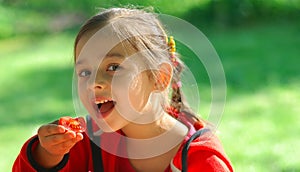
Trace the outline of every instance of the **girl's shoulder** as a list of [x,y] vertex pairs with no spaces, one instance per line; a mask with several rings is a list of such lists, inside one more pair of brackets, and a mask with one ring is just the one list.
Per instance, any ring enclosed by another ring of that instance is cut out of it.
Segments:
[[[188,171],[192,172],[201,170],[202,171],[210,172],[215,171],[228,171],[232,172],[233,170],[231,163],[227,157],[220,141],[214,132],[210,131],[205,132],[190,143],[187,153],[187,163]],[[187,142],[184,142],[174,158],[171,165],[172,171],[176,171],[177,170],[182,169],[182,153],[184,146]]]

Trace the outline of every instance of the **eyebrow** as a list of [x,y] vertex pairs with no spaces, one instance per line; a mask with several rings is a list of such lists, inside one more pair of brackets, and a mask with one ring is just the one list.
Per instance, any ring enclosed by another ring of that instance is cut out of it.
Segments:
[[[117,53],[108,53],[104,58],[104,59],[116,57],[121,59],[125,57],[126,56],[121,55],[123,54]],[[84,63],[86,61],[84,60],[80,60],[76,62],[75,65],[76,66]]]
[[121,54],[117,53],[108,53],[105,58],[109,57],[108,58],[110,57],[114,57],[123,58],[125,57]]

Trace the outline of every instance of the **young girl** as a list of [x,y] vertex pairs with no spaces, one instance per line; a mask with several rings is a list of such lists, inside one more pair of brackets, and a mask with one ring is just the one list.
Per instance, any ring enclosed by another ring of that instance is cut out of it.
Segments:
[[[101,12],[94,16],[84,24],[77,36],[74,47],[76,76],[79,99],[84,107],[88,112],[86,132],[75,132],[57,123],[46,124],[40,127],[37,134],[25,143],[13,166],[13,171],[67,171],[71,172],[104,171],[143,171],[147,172],[166,171],[233,171],[231,164],[226,156],[218,139],[210,129],[208,123],[201,120],[192,112],[183,98],[181,90],[180,75],[184,67],[175,50],[175,43],[173,37],[168,37],[160,22],[154,14],[137,9],[113,8]],[[70,119],[66,117],[62,119]]]

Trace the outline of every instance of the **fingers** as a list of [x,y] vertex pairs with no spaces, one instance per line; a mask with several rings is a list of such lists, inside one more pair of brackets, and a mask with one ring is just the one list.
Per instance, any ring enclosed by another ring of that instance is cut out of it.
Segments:
[[59,133],[55,134],[46,136],[44,136],[43,142],[47,144],[52,145],[60,144],[60,143],[68,141],[73,139],[76,138],[76,133],[72,131],[66,131],[68,132],[57,134]]
[[55,144],[55,142],[52,142],[53,145],[49,146],[48,151],[51,150],[52,154],[63,154],[68,153],[73,146],[79,141],[83,138],[81,133],[77,133],[79,134],[74,136],[68,135],[70,136],[65,136],[65,138],[60,140],[59,141],[59,142]]
[[38,135],[43,137],[44,136],[48,136],[57,134],[61,134],[65,133],[66,129],[62,126],[53,124],[49,124],[41,126],[38,130]]
[[51,124],[41,126],[38,130],[38,136],[40,141],[40,145],[48,152],[54,155],[62,155],[66,153],[79,141],[83,139],[83,137],[82,133],[77,133],[73,131],[69,130],[66,130],[63,126],[59,125]]

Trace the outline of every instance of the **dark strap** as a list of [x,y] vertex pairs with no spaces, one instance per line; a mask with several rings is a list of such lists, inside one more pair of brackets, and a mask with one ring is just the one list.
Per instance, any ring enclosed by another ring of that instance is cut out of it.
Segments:
[[92,152],[92,156],[94,171],[97,172],[104,172],[103,164],[102,159],[102,153],[101,149],[99,145],[100,145],[100,137],[98,136],[94,136],[93,132],[92,123],[90,116],[88,116],[86,117],[87,123],[88,134],[90,138],[90,144]]
[[181,161],[182,165],[182,172],[187,172],[187,166],[188,158],[187,153],[188,155],[188,150],[192,141],[193,141],[197,138],[199,137],[206,132],[210,130],[206,128],[202,128],[204,129],[201,129],[195,132],[188,140],[183,147],[182,153],[182,157]]

